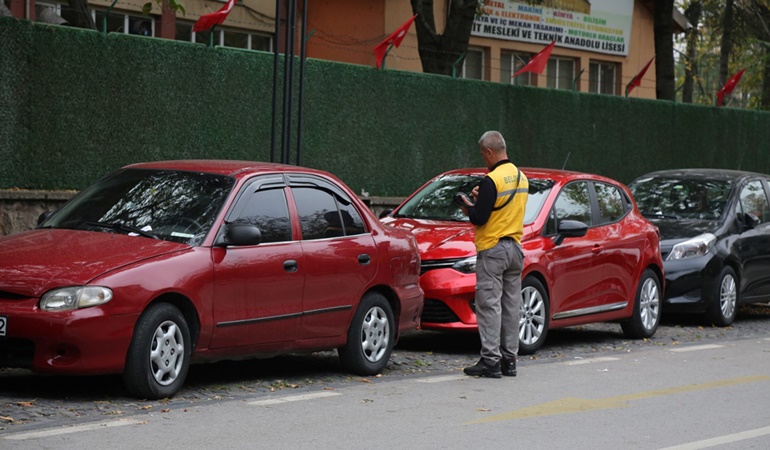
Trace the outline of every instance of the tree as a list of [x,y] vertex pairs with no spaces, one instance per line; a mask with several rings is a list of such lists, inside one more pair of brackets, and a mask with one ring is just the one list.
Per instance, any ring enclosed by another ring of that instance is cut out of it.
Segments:
[[720,48],[719,82],[720,87],[725,84],[729,76],[728,64],[733,45],[733,41],[732,37],[734,33],[733,26],[734,28],[734,0],[726,0],[723,18],[722,29],[722,40]]
[[674,60],[673,55],[673,0],[654,0],[654,10],[653,14],[654,20],[654,35],[656,78],[656,98],[663,100],[674,100],[675,92]]
[[423,68],[423,72],[446,75],[452,75],[452,68],[461,58],[467,50],[474,19],[481,4],[480,0],[448,0],[447,6],[446,25],[442,34],[436,28],[434,13],[434,0],[411,0],[413,13],[418,14],[415,22],[418,44],[418,50]]
[[696,52],[699,35],[699,27],[697,26],[700,21],[703,5],[700,0],[693,0],[685,11],[685,15],[690,23],[694,26],[688,30],[686,36],[687,45],[684,64],[685,68],[685,74],[682,92],[682,101],[686,103],[692,103],[693,99],[693,92],[695,76],[698,72],[698,63],[696,57]]

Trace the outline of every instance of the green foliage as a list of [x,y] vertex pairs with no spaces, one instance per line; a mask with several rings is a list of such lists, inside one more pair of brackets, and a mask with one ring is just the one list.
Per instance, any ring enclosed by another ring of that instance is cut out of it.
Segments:
[[[182,3],[176,0],[168,0],[168,6],[172,11],[177,12],[181,12],[184,16],[186,13],[184,6]],[[143,15],[149,15],[151,11],[153,6],[153,2],[148,2],[143,5],[142,10]],[[162,7],[162,0],[156,0],[157,4]]]

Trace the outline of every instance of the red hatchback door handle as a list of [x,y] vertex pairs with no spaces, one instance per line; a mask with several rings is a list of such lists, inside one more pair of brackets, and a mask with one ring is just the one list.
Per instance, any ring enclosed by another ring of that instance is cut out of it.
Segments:
[[361,265],[366,265],[370,263],[371,259],[369,255],[367,254],[361,254],[358,256],[358,260]]
[[592,249],[592,253],[597,254],[601,253],[604,249],[604,247],[600,245],[595,245]]

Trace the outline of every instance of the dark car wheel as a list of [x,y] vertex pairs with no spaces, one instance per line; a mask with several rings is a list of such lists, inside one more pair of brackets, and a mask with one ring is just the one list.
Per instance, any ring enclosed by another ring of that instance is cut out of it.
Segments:
[[656,274],[650,269],[646,269],[643,273],[638,286],[635,298],[633,313],[632,317],[627,321],[621,323],[621,327],[625,335],[631,338],[639,339],[652,337],[655,333],[660,322],[661,294],[660,282]]
[[390,357],[394,345],[395,325],[392,309],[385,297],[378,293],[370,292],[363,297],[354,316],[348,332],[347,345],[338,349],[340,359],[344,367],[351,372],[361,375],[376,375],[384,369]]
[[735,319],[737,311],[738,291],[737,277],[735,271],[729,266],[724,266],[720,272],[713,296],[706,315],[706,320],[718,326],[728,326],[732,324]]
[[171,397],[181,389],[188,371],[191,351],[191,341],[189,329],[183,314],[173,305],[166,303],[159,303],[148,308],[142,315],[136,325],[134,336],[128,351],[123,378],[126,389],[133,395],[141,398],[156,399]]
[[543,344],[548,333],[549,325],[549,301],[547,292],[541,282],[537,279],[533,277],[527,277],[522,282],[522,295],[520,312],[519,333],[519,354],[526,355],[535,353]]

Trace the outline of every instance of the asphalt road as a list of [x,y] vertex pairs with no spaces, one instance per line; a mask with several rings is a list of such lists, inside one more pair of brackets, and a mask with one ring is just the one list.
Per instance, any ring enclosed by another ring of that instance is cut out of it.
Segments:
[[[0,448],[5,448],[6,436],[85,424],[99,424],[125,418],[140,421],[183,411],[214,411],[231,401],[246,402],[264,401],[287,396],[323,392],[334,392],[359,386],[377,386],[384,390],[388,384],[434,377],[463,377],[461,370],[478,359],[479,342],[477,335],[419,331],[404,336],[395,350],[387,368],[379,377],[363,378],[349,375],[340,370],[335,352],[323,352],[306,355],[290,355],[268,359],[192,366],[185,388],[175,398],[158,401],[143,401],[126,396],[118,376],[82,377],[42,376],[23,370],[0,369]],[[520,379],[544,369],[539,366],[558,367],[560,363],[601,358],[626,358],[662,350],[671,352],[682,346],[725,344],[770,338],[770,306],[741,307],[735,326],[724,328],[704,326],[690,316],[666,317],[655,336],[647,340],[630,340],[625,338],[617,324],[599,324],[551,331],[544,347],[533,357],[522,358],[519,363]],[[658,369],[664,375],[667,369],[663,366]]]

